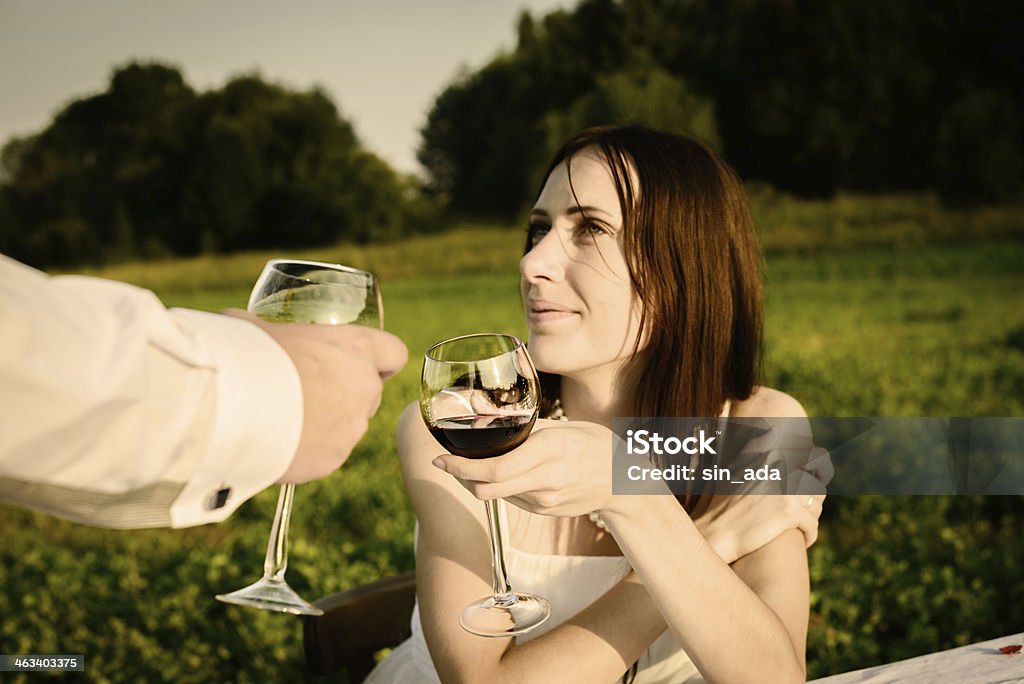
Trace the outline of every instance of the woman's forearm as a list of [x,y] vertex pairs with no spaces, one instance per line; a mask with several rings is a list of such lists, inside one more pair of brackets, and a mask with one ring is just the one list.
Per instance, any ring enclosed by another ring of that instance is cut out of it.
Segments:
[[[602,516],[677,639],[709,682],[742,682],[757,681],[802,682],[804,678],[802,640],[793,636],[794,627],[788,627],[778,614],[727,565],[706,542],[690,519],[671,496],[618,497],[614,507],[603,512]],[[800,581],[779,577],[787,586],[796,586]],[[798,589],[792,592],[794,603],[801,600]],[[806,607],[806,590],[802,601]]]
[[490,684],[530,681],[551,681],[586,684],[618,681],[629,668],[666,629],[664,620],[639,579],[632,572],[592,604],[567,621],[548,632],[522,644],[511,644],[493,660],[483,655],[494,642],[467,635],[455,625],[452,631],[452,615],[425,595],[421,603],[421,613],[431,653],[443,681],[462,682],[486,681]]
[[583,611],[545,635],[510,649],[504,654],[500,668],[509,681],[593,682],[616,682],[666,629],[665,621],[638,578],[631,573]]

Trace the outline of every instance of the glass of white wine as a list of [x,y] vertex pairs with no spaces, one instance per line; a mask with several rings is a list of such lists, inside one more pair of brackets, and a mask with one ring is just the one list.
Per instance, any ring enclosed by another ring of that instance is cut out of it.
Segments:
[[[354,324],[383,328],[383,307],[377,280],[371,273],[335,264],[311,261],[276,259],[266,264],[251,293],[247,310],[265,321],[321,324],[328,325]],[[322,615],[323,611],[301,598],[287,583],[284,577],[287,566],[287,536],[295,484],[282,484],[265,559],[263,576],[253,584],[228,594],[220,594],[215,597],[222,602],[301,615]]]

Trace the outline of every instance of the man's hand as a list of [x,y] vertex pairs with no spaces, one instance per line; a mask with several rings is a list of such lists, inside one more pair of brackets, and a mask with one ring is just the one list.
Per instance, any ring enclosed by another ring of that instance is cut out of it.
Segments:
[[392,334],[358,325],[321,325],[265,322],[242,310],[230,309],[221,313],[250,321],[268,333],[288,354],[297,370],[301,381],[304,407],[303,424],[299,446],[291,464],[278,482],[302,483],[329,475],[345,462],[356,444],[366,432],[369,420],[376,412],[380,404],[384,380],[398,372],[405,364],[408,354],[405,345]]

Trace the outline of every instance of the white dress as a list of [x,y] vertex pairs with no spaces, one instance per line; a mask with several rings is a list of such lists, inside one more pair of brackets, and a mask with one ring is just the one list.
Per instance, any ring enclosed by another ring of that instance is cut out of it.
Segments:
[[[507,570],[516,590],[539,594],[549,600],[553,614],[546,623],[534,631],[516,639],[521,643],[537,637],[561,624],[595,601],[622,579],[630,570],[627,560],[621,556],[567,556],[529,553],[505,545]],[[366,681],[371,684],[405,684],[440,683],[423,635],[417,602],[411,618],[412,636],[393,651],[374,670]],[[687,654],[677,645],[671,632],[666,630],[640,658],[635,684],[675,684],[704,681]]]
[[[541,627],[526,635],[517,638],[518,644],[542,635],[566,621],[594,602],[626,576],[631,568],[623,556],[569,556],[531,553],[514,548],[506,537],[504,545],[507,571],[516,590],[535,594],[548,598],[553,614]],[[411,619],[412,636],[396,648],[369,674],[366,684],[441,684],[429,653],[422,630],[417,600]],[[676,684],[705,682],[692,660],[676,642],[670,631],[666,629],[640,657],[634,684]],[[720,418],[728,418],[731,412],[731,401],[726,400]],[[499,501],[500,515],[505,516],[505,501]],[[504,524],[500,527],[507,533],[508,525]]]

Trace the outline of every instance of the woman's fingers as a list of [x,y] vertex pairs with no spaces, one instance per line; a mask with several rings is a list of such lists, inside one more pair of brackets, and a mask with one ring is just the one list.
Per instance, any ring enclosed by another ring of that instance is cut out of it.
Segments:
[[476,460],[445,455],[435,459],[433,463],[458,479],[464,488],[480,500],[503,498],[514,502],[522,508],[537,512],[549,510],[567,496],[571,496],[571,483],[563,474],[559,463],[543,462],[531,465],[524,459],[501,461],[504,457]]
[[[529,500],[535,502],[539,499],[543,499],[546,495],[543,490],[538,489],[535,477],[526,476],[503,481],[480,481],[466,478],[452,473],[464,488],[477,498],[481,500],[498,499],[518,499],[520,507],[531,509],[537,508],[524,503]],[[529,492],[529,496],[525,497],[516,496]]]
[[555,421],[538,421],[538,426],[525,443],[504,455],[488,459],[468,459],[444,453],[433,460],[434,465],[457,478],[464,487],[477,498],[484,500],[497,498],[514,499],[523,509],[555,515],[575,515],[600,508],[611,493],[610,458],[601,458],[602,451],[610,452],[610,444],[606,434],[588,425],[560,423]]
[[524,443],[507,453],[497,457],[482,459],[469,459],[446,453],[440,455],[432,461],[435,466],[461,479],[485,483],[490,482],[508,481],[523,475],[545,461],[545,454],[550,454],[550,444],[545,433],[555,421],[540,420],[528,439]]
[[535,460],[530,454],[520,454],[511,452],[502,456],[483,459],[471,459],[448,454],[440,455],[432,461],[433,465],[462,480],[483,483],[505,482],[529,472],[535,466]]
[[551,505],[548,499],[552,492],[545,490],[540,490],[516,480],[515,481],[492,483],[464,482],[464,486],[477,498],[484,501],[491,499],[498,499],[515,500],[520,507],[529,510],[538,511]]

